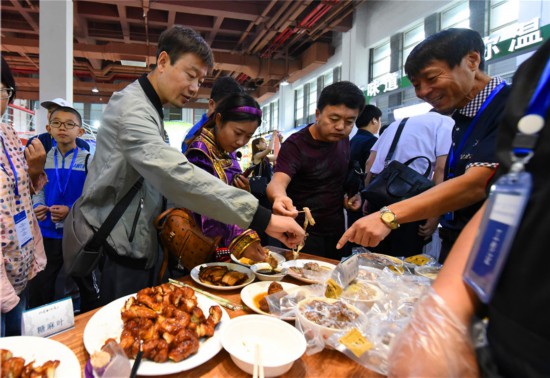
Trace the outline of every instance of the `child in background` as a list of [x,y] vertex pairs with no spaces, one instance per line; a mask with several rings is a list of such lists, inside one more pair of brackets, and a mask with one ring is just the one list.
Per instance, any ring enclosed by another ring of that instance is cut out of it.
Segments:
[[[44,169],[48,177],[48,184],[33,199],[35,213],[43,236],[47,259],[47,265],[44,271],[39,273],[30,285],[29,294],[29,309],[55,301],[55,286],[57,277],[63,265],[62,239],[63,235],[63,222],[73,204],[81,195],[87,172],[87,164],[90,155],[88,151],[78,148],[75,140],[84,133],[81,115],[73,107],[64,106],[58,108],[51,113],[49,123],[46,127],[53,139],[53,148],[48,152]],[[81,312],[85,311],[86,304],[97,300],[98,292],[95,286],[94,275],[84,278],[73,278],[79,287],[81,302]]]

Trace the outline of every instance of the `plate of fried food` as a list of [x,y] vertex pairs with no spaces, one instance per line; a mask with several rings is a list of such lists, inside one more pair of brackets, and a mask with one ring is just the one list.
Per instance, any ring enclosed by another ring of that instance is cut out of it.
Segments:
[[248,267],[260,262],[266,262],[270,264],[274,268],[275,268],[286,260],[284,256],[278,253],[273,252],[265,248],[263,249],[267,251],[267,258],[263,261],[255,261],[249,258],[243,257],[239,259],[232,254],[231,255],[231,259],[236,263]]
[[303,282],[311,284],[322,283],[329,279],[333,271],[336,267],[335,265],[327,262],[315,260],[301,259],[289,260],[282,264],[283,267],[288,269],[287,274]]
[[[220,332],[230,319],[226,311],[208,298],[197,293],[190,287],[180,287],[167,283],[155,287],[142,289],[138,293],[120,298],[103,307],[91,317],[85,328],[83,336],[84,346],[90,355],[100,350],[105,343],[113,339],[118,342],[132,364],[141,347],[142,358],[137,374],[146,376],[171,374],[195,368],[215,356],[222,349]],[[67,376],[76,377],[80,374]]]
[[[270,311],[266,298],[268,296],[283,291],[287,292],[289,290],[298,287],[298,285],[284,282],[270,281],[261,281],[254,283],[247,286],[241,290],[241,299],[245,305],[258,314],[274,316]],[[294,317],[284,318],[283,316],[282,320],[294,320]]]
[[192,269],[190,273],[191,278],[196,282],[211,289],[220,290],[231,290],[241,288],[253,282],[255,278],[255,274],[248,268],[238,264],[219,262],[217,263],[207,263],[199,265]]
[[81,371],[80,364],[75,354],[65,345],[57,341],[41,337],[23,336],[8,337],[0,338],[0,359],[1,363],[0,372],[0,376],[5,377],[17,377],[22,376],[35,377],[50,377],[54,378],[69,377],[81,377]]

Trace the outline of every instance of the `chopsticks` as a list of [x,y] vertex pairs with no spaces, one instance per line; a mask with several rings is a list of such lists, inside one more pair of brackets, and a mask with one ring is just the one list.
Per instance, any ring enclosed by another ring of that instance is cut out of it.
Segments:
[[187,287],[191,288],[197,292],[216,302],[226,308],[236,311],[245,309],[242,305],[234,303],[224,298],[217,296],[205,291],[184,283],[170,278],[169,281],[170,283],[180,287]]
[[131,369],[130,378],[135,378],[140,365],[143,353],[143,347],[142,349],[143,344],[143,340],[140,339],[140,345],[139,350],[137,354]]
[[264,369],[262,360],[261,355],[261,345],[258,343],[256,343],[255,348],[255,354],[253,372],[253,378],[264,378]]

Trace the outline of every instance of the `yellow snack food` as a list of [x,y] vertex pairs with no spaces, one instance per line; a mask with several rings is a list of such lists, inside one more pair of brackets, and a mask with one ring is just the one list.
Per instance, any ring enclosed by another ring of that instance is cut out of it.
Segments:
[[416,255],[405,258],[405,262],[414,264],[418,266],[422,266],[430,262],[430,258],[429,257],[425,255],[419,254],[420,255]]
[[251,259],[244,257],[243,257],[239,259],[239,263],[240,262],[244,264],[251,265],[255,264],[255,262]]

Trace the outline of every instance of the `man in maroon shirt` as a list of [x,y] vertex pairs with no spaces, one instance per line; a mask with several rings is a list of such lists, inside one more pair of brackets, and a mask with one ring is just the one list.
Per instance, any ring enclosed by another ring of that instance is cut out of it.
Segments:
[[309,207],[316,222],[314,226],[309,226],[307,230],[308,236],[302,251],[339,260],[342,256],[342,252],[336,250],[336,243],[343,233],[345,228],[343,207],[357,210],[361,204],[359,199],[344,203],[344,182],[347,175],[350,157],[350,148],[349,135],[357,117],[365,104],[364,95],[358,87],[350,82],[343,81],[327,86],[321,93],[317,104],[316,121],[288,138],[282,146],[277,158],[274,175],[267,189],[268,198],[273,202],[273,213],[296,217],[299,223],[303,221],[303,213],[297,213],[305,207]]

